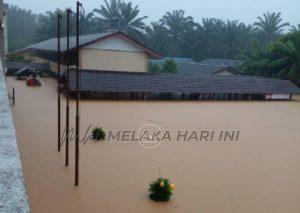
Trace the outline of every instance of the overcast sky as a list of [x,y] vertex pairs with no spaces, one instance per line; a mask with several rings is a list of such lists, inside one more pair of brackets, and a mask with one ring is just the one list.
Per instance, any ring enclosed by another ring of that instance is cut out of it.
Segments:
[[[276,12],[282,12],[282,17],[293,25],[300,24],[300,0],[224,0],[168,0],[131,0],[134,4],[138,4],[141,10],[141,14],[149,17],[147,22],[157,21],[165,12],[177,9],[181,9],[185,10],[187,15],[193,16],[196,21],[200,21],[204,17],[209,17],[228,19],[237,19],[248,24],[252,23],[256,21],[256,17],[262,15],[265,11]],[[48,10],[55,10],[55,8],[64,8],[72,6],[74,7],[76,0],[4,0],[6,3],[18,5],[23,8],[30,9],[35,13],[44,12]],[[102,0],[81,0],[86,10],[90,11],[94,8],[100,7]]]

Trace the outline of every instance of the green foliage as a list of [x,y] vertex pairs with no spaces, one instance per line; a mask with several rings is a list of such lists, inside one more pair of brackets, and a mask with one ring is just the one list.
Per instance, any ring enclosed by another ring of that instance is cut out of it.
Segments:
[[93,128],[92,135],[93,140],[99,140],[97,141],[104,140],[105,140],[106,135],[104,131],[101,127],[98,127],[94,129]]
[[245,55],[246,61],[242,68],[246,73],[255,75],[272,77],[291,80],[299,85],[300,81],[300,32],[295,32],[286,35],[277,41],[268,45],[268,47],[262,50],[257,49]]
[[155,63],[149,63],[149,72],[152,73],[160,73],[161,72],[161,68],[160,65],[159,65]]
[[106,28],[112,30],[119,30],[124,31],[129,34],[133,37],[140,40],[143,36],[142,30],[144,30],[146,26],[143,21],[148,17],[146,16],[139,17],[140,11],[138,5],[133,5],[131,1],[127,3],[123,1],[119,0],[104,0],[104,5],[100,5],[100,9],[94,9],[93,12],[99,15],[101,19],[102,19],[104,23]]
[[162,202],[169,201],[172,194],[172,190],[173,190],[170,183],[168,179],[160,178],[159,178],[150,183],[150,185],[148,190],[150,193],[149,198],[153,200],[158,202]]
[[[157,21],[147,25],[144,22],[147,16],[142,15],[138,6],[129,1],[119,0],[104,0],[101,5],[90,13],[81,12],[81,19],[80,34],[100,33],[108,29],[123,30],[131,36],[166,56],[175,57],[185,57],[200,60],[208,58],[235,58],[242,53],[246,51],[252,51],[254,44],[264,49],[271,42],[278,40],[283,34],[285,29],[289,24],[283,21],[280,13],[266,13],[259,17],[257,22],[251,25],[247,25],[236,20],[229,21],[213,18],[206,18],[199,22],[197,22],[182,10],[176,10],[168,12]],[[8,17],[9,49],[12,50],[20,49],[31,44],[51,38],[56,36],[57,13],[62,13],[63,17],[61,32],[66,36],[66,11],[60,9],[37,15],[29,11],[13,6],[8,10]],[[75,35],[75,14],[71,14],[71,34]],[[294,31],[299,31],[299,26],[290,29]]]
[[283,19],[281,17],[281,13],[270,13],[268,12],[263,14],[263,17],[258,17],[258,19],[259,21],[254,23],[254,27],[255,25],[258,29],[261,34],[262,32],[263,38],[265,43],[268,44],[277,40],[285,27],[290,26],[290,24],[286,22],[284,23],[282,23]]
[[38,26],[36,19],[37,15],[32,13],[31,10],[22,9],[17,6],[10,6],[7,12],[8,34],[8,47],[9,51],[17,50],[27,46],[33,43],[33,36]]
[[177,67],[176,63],[172,60],[166,60],[166,61],[163,66],[161,70],[161,72],[166,73],[177,73]]
[[25,56],[18,55],[14,53],[12,53],[7,56],[7,61],[22,62],[29,62],[23,57]]

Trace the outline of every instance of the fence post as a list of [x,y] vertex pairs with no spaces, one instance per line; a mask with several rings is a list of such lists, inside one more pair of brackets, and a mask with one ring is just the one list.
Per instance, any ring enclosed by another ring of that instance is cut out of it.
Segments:
[[15,88],[13,86],[13,91],[12,89],[13,95],[13,105],[15,105]]

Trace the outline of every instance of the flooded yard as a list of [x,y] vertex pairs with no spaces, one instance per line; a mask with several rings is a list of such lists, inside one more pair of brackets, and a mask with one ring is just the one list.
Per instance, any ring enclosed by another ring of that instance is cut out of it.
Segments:
[[[43,79],[41,87],[27,88],[24,81],[18,81],[8,77],[8,88],[10,92],[14,86],[16,93],[16,105],[12,107],[28,196],[32,212],[165,212],[191,213],[204,212],[271,212],[300,212],[300,100],[277,102],[243,101],[209,102],[113,101],[81,101],[80,109],[81,117],[81,136],[84,137],[89,125],[102,127],[108,133],[116,134],[120,132],[129,131],[126,141],[108,140],[97,143],[90,140],[80,144],[80,187],[74,187],[74,140],[70,145],[70,165],[67,169],[64,165],[65,149],[63,144],[61,153],[57,153],[57,103],[56,82],[51,79]],[[148,186],[151,181],[160,176],[168,178],[177,185],[170,203],[156,203],[148,199]],[[146,126],[150,126],[170,132],[170,141],[148,146],[138,141],[132,132],[137,132]],[[221,131],[238,133],[233,140],[220,140]],[[198,137],[184,142],[177,141],[179,131],[181,135],[187,133],[189,138],[196,131]],[[71,127],[75,127],[75,102],[71,100]],[[65,127],[65,97],[62,95],[62,126]],[[209,133],[209,139],[201,138],[201,134]]]

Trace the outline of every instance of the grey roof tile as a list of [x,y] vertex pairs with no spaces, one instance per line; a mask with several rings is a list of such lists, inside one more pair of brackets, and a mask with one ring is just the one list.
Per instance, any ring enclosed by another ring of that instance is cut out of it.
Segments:
[[199,62],[199,64],[208,65],[215,65],[220,66],[227,67],[231,66],[229,67],[237,68],[244,63],[243,62],[242,60],[226,59],[219,59],[209,58],[211,59],[206,59]]
[[[157,74],[121,72],[99,71],[89,71],[85,70],[81,72],[80,91],[118,92],[160,92],[183,93],[266,93],[287,94],[291,93],[296,94],[300,93],[299,88],[289,81],[285,80],[272,79],[238,75],[226,76],[210,75],[206,76],[192,75],[168,74]],[[76,74],[73,70],[70,74],[70,91],[76,91]]]

